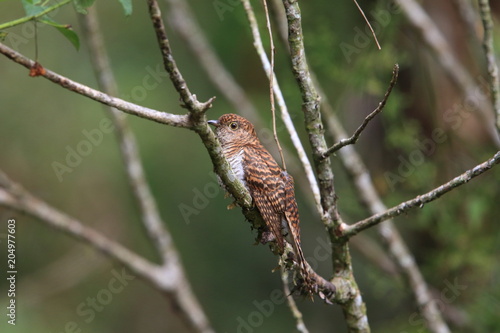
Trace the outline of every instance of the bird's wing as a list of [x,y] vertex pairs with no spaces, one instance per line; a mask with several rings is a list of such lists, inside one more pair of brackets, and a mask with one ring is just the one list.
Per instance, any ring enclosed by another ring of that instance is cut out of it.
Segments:
[[286,184],[281,176],[282,171],[273,158],[262,146],[247,146],[245,157],[245,179],[251,195],[268,228],[274,236],[281,252],[284,250],[284,243],[281,224],[286,208]]

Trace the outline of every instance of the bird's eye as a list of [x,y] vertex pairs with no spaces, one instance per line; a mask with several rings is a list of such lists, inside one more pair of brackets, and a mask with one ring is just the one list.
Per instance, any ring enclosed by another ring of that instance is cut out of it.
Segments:
[[230,129],[233,130],[237,130],[239,126],[237,122],[231,122],[229,125]]

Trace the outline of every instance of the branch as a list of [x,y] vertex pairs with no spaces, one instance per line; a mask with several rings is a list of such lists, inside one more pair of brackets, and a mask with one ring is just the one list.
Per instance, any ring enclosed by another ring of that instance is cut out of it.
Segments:
[[424,194],[420,195],[415,198],[402,203],[389,209],[383,213],[374,215],[368,218],[346,227],[343,232],[343,236],[348,238],[353,236],[363,230],[389,219],[400,215],[415,207],[422,208],[425,204],[435,200],[444,194],[468,182],[472,179],[491,169],[495,165],[500,163],[500,150],[493,157],[483,163],[478,165],[462,174],[454,178],[448,182]]
[[[188,128],[192,126],[187,115],[177,115],[159,111],[140,106],[109,95],[84,85],[71,80],[63,76],[49,70],[45,69],[44,73],[40,75],[60,86],[77,93],[92,99],[103,104],[113,107],[129,114],[137,116],[160,123],[178,127],[184,127]],[[3,44],[0,42],[0,53],[15,62],[29,69],[35,64],[35,62]]]
[[333,175],[329,159],[320,159],[321,155],[327,148],[324,136],[324,127],[321,119],[319,102],[320,98],[313,84],[306,59],[302,32],[300,8],[298,2],[291,0],[283,0],[288,22],[288,37],[293,71],[301,92],[303,103],[302,107],[305,118],[305,123],[309,138],[310,143],[313,149],[313,158],[315,162],[316,171],[319,179],[322,210],[323,221],[330,231],[333,229],[332,220],[334,224],[339,223],[340,217],[336,209],[336,198],[333,181]]
[[161,12],[157,0],[147,0],[151,20],[156,33],[157,38],[162,55],[165,69],[169,73],[170,79],[178,92],[185,107],[189,109],[193,113],[200,112],[204,112],[210,108],[215,97],[210,98],[207,102],[202,103],[197,100],[196,96],[191,93],[188,86],[179,70],[173,57],[169,42],[161,15]]
[[195,321],[200,319],[198,309],[192,305],[194,297],[190,291],[180,288],[185,282],[185,276],[177,265],[170,264],[162,266],[155,265],[91,228],[86,226],[80,221],[61,212],[29,193],[18,184],[12,181],[0,170],[0,206],[9,207],[32,216],[44,222],[50,226],[69,235],[74,238],[99,250],[112,259],[117,261],[150,283],[157,289],[164,292],[168,297],[172,298],[173,302],[181,307],[188,303],[192,312],[181,312],[181,317],[192,325],[198,332],[213,333],[207,322]]
[[287,301],[288,306],[296,322],[296,328],[298,332],[305,333],[310,333],[304,323],[302,314],[298,308],[288,285],[288,276],[289,272],[281,266],[280,272],[283,285],[283,291]]
[[348,145],[355,144],[358,140],[361,134],[368,124],[376,115],[382,111],[390,95],[395,84],[396,84],[400,65],[396,64],[393,69],[392,79],[382,101],[380,102],[378,107],[367,116],[362,123],[350,138],[343,139],[336,143],[331,147],[324,153],[322,154],[321,159],[325,159],[343,147]]
[[489,0],[479,0],[479,7],[484,29],[484,33],[483,46],[486,58],[488,71],[492,105],[496,120],[496,127],[500,135],[500,94],[498,72],[499,72],[495,57],[493,38],[493,22],[490,9]]
[[91,228],[86,226],[78,220],[67,215],[50,206],[41,200],[32,195],[24,189],[18,184],[9,179],[6,174],[0,171],[0,206],[9,207],[28,214],[43,221],[47,224],[56,229],[62,231],[78,240],[91,245],[111,258],[116,260],[131,270],[158,286],[161,285],[160,280],[156,280],[154,275],[158,273],[156,267],[138,255]]
[[[343,224],[336,205],[336,197],[330,160],[320,158],[322,154],[327,148],[324,133],[324,127],[321,119],[320,108],[320,98],[314,86],[312,77],[306,60],[302,29],[300,8],[298,2],[293,0],[283,0],[288,23],[288,39],[293,73],[300,89],[303,103],[302,107],[304,112],[306,129],[308,133],[320,186],[321,202],[323,213],[323,222],[328,230],[332,246],[332,256],[335,275],[334,279],[337,290],[350,290],[346,302],[341,303],[343,311],[349,330],[353,332],[369,332],[370,328],[366,314],[366,307],[364,303],[358,286],[353,275],[350,252],[347,243],[337,236],[337,231]],[[345,285],[335,280],[341,277],[344,279]]]
[[369,28],[376,43],[378,49],[379,49],[380,51],[381,47],[378,40],[376,35],[371,25],[364,12],[356,0],[353,0],[358,9],[362,15]]
[[[442,327],[447,325],[442,319],[436,304],[432,301],[434,297],[430,292],[424,279],[412,255],[391,219],[378,225],[379,235],[386,244],[390,256],[393,257],[400,269],[406,276],[422,315],[429,327],[438,329],[433,332],[443,332]],[[349,146],[339,152],[340,160],[351,177],[363,205],[373,214],[384,212],[386,208],[376,190],[367,168],[353,146]],[[349,240],[349,244],[355,246],[377,266],[392,276],[400,272],[388,255],[378,248],[378,244],[363,234],[359,234],[358,236]],[[322,111],[326,116],[329,130],[337,141],[343,140],[347,135],[328,100],[327,96],[313,72],[311,71],[316,88],[321,98]],[[280,33],[280,37],[287,46],[287,22],[280,14],[281,0],[273,0],[272,6]]]

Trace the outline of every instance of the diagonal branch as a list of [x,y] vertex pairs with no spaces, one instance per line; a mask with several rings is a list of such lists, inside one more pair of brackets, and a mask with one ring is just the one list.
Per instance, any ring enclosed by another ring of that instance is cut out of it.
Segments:
[[465,184],[474,178],[489,170],[496,165],[500,163],[500,150],[495,155],[488,160],[480,164],[436,188],[424,194],[418,196],[413,199],[409,200],[391,208],[383,213],[374,215],[368,218],[346,227],[343,232],[343,237],[351,237],[363,230],[389,219],[400,215],[415,207],[422,208],[425,204],[435,200],[459,186]]
[[342,309],[350,332],[371,332],[366,313],[366,307],[354,277],[348,243],[338,237],[337,232],[344,224],[338,212],[331,164],[329,159],[321,159],[321,155],[327,150],[326,141],[324,135],[324,126],[321,119],[320,106],[320,97],[314,85],[312,76],[306,59],[302,29],[301,14],[298,2],[293,0],[283,0],[288,26],[288,41],[292,66],[292,70],[301,92],[303,102],[302,106],[304,114],[306,128],[313,151],[313,156],[320,187],[321,201],[324,217],[323,221],[328,231],[332,245],[332,258],[335,275],[335,279],[342,277],[347,281],[347,285],[337,286],[337,290],[349,290],[349,296],[347,301],[341,304]]
[[[188,128],[192,126],[187,115],[178,115],[155,110],[140,106],[109,95],[69,79],[52,71],[45,69],[44,73],[40,75],[64,88],[82,95],[101,103],[115,108],[129,114],[154,121],[160,123],[178,127],[184,127]],[[0,53],[15,62],[29,69],[35,64],[35,62],[3,44],[0,42]]]
[[166,69],[175,88],[178,92],[185,107],[189,109],[192,113],[203,112],[211,108],[214,97],[210,98],[207,102],[202,103],[197,100],[196,95],[192,94],[189,89],[188,86],[178,68],[174,58],[173,57],[169,41],[167,37],[165,27],[162,18],[160,8],[156,0],[148,0],[147,2],[151,20],[156,33],[157,38],[162,55],[165,69]]
[[388,99],[397,80],[399,70],[399,66],[400,65],[396,64],[393,69],[392,79],[382,101],[380,102],[378,107],[368,115],[350,138],[343,139],[336,143],[325,152],[321,157],[323,159],[328,157],[343,147],[348,145],[355,144],[358,140],[361,134],[371,120],[379,113],[383,110]]
[[186,279],[183,272],[176,263],[162,266],[158,266],[150,262],[116,242],[106,237],[99,232],[85,225],[78,220],[59,211],[31,194],[20,186],[9,179],[4,173],[0,170],[0,206],[9,207],[37,218],[55,229],[63,232],[76,239],[93,247],[121,264],[151,284],[170,298],[175,305],[181,308],[189,308],[191,311],[180,311],[180,317],[187,322],[198,332],[209,333],[213,332],[208,323],[201,318],[193,293],[188,289],[178,287],[184,285]]

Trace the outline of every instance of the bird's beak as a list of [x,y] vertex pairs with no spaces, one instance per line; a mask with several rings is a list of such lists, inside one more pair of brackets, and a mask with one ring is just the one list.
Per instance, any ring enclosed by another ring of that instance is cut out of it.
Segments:
[[218,120],[209,120],[207,123],[216,127],[220,126],[219,125]]

